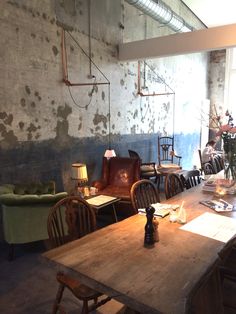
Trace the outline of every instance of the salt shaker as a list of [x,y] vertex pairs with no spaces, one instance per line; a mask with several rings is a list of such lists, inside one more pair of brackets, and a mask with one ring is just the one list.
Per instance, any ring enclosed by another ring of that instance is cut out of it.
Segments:
[[159,223],[157,219],[156,218],[155,216],[153,219],[154,233],[154,241],[157,242],[159,241],[159,234],[158,227]]

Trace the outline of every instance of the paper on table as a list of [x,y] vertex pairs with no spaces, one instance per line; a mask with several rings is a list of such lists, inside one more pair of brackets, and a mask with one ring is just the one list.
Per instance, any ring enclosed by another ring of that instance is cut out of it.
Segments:
[[[163,218],[169,214],[171,210],[175,210],[180,207],[179,206],[179,205],[168,204],[156,203],[155,204],[151,204],[151,206],[155,209],[154,216],[159,216]],[[139,213],[144,214],[146,214],[146,212],[145,208],[140,208],[142,209],[138,209]]]
[[117,198],[115,197],[113,197],[104,195],[100,195],[86,200],[90,205],[99,206],[114,200]]
[[236,220],[232,218],[219,215],[211,213],[205,213],[194,219],[185,225],[181,227],[180,228],[180,229],[201,235],[207,237],[220,241],[225,243],[236,234]]
[[233,206],[234,205],[230,204],[222,199],[217,200],[219,201],[215,200],[204,200],[199,202],[199,203],[204,205],[212,209],[213,209],[217,212],[224,212],[231,211],[233,210]]
[[167,209],[171,210],[175,210],[180,207],[178,206],[180,205],[176,204],[178,205],[172,204],[156,203],[150,205],[156,209],[154,210]]

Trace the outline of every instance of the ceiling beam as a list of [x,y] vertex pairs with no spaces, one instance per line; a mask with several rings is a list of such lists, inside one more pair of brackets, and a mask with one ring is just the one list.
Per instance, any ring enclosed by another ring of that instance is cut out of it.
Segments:
[[193,53],[207,51],[217,50],[229,48],[236,46],[236,24],[226,25],[184,33],[178,33],[162,37],[155,38],[125,43],[119,45],[119,55],[118,57],[120,61],[151,59],[154,58],[163,57]]

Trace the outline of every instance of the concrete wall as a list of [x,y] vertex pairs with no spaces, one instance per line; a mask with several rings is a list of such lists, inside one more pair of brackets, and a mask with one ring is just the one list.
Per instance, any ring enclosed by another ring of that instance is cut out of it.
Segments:
[[[88,5],[90,1],[54,0],[33,0],[1,0],[0,5],[1,16],[0,59],[0,179],[1,183],[31,182],[37,180],[46,181],[50,179],[56,180],[58,190],[69,190],[73,184],[70,178],[71,163],[78,161],[87,163],[90,181],[99,177],[102,157],[105,150],[108,146],[109,134],[109,85],[69,87],[62,82],[63,72],[61,57],[61,25],[66,31],[66,43],[69,80],[76,83],[110,82],[111,136],[111,144],[119,156],[128,156],[128,147],[139,152],[144,161],[157,161],[157,134],[175,134],[176,143],[175,147],[178,154],[183,156],[183,168],[191,168],[198,160],[197,151],[200,141],[200,106],[207,96],[208,55],[205,53],[151,60],[146,60],[151,69],[142,65],[142,83],[150,93],[174,91],[171,95],[140,97],[137,93],[137,62],[119,63],[117,57],[117,44],[125,40],[133,39],[140,34],[148,37],[155,33],[158,24],[147,18],[134,19],[138,12],[124,1],[98,0],[91,0],[90,15]],[[167,27],[158,27],[159,35],[172,32]],[[95,66],[81,50],[89,54],[89,45],[91,45],[91,56]],[[189,21],[199,24],[189,16]],[[89,74],[96,78],[88,78]],[[89,17],[91,22],[89,29]]]
[[[227,108],[224,103],[225,93],[226,69],[226,50],[220,50],[218,51],[214,51],[210,53],[209,80],[209,88],[210,108],[211,108],[210,112],[210,116],[216,116],[216,114],[220,115],[223,117],[225,113]],[[210,119],[210,126],[209,137],[210,139],[214,138],[217,131],[215,123],[212,123]],[[220,150],[221,143],[218,143],[218,147]]]

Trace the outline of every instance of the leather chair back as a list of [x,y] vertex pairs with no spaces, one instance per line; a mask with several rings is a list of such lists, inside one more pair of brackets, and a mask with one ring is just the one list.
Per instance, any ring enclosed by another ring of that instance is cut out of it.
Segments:
[[102,176],[105,182],[109,185],[111,185],[119,187],[126,187],[124,186],[130,187],[132,184],[140,179],[140,162],[139,160],[135,158],[121,157],[113,157],[109,159],[108,159],[104,157],[103,160],[103,171],[102,169],[103,174]]

